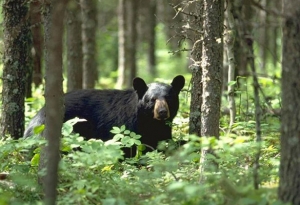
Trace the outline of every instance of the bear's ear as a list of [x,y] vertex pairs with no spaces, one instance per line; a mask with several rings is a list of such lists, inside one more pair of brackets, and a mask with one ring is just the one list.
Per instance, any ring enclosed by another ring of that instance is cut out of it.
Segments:
[[181,75],[177,75],[179,76],[176,76],[173,80],[171,84],[174,90],[178,93],[179,93],[184,86],[185,82],[185,78]]
[[136,77],[135,79],[134,77],[133,83],[133,87],[136,92],[137,92],[139,100],[140,99],[144,96],[144,95],[146,92],[148,88],[148,87],[143,79],[142,79],[138,77]]

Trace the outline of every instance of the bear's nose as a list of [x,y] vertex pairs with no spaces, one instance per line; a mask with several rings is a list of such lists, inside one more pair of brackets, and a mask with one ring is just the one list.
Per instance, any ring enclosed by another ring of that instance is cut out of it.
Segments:
[[166,109],[163,109],[159,110],[158,114],[159,112],[159,118],[162,119],[166,119],[168,117],[168,113]]

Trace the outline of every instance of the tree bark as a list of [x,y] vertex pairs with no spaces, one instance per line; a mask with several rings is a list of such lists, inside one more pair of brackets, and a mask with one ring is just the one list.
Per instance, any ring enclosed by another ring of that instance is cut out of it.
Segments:
[[189,125],[189,134],[195,134],[201,137],[201,116],[202,94],[202,70],[201,66],[202,48],[202,41],[203,35],[198,31],[202,31],[203,27],[203,17],[202,19],[203,11],[203,1],[199,1],[191,6],[195,6],[195,13],[197,16],[197,18],[194,18],[190,20],[194,21],[195,28],[194,39],[194,43],[191,54],[193,61],[192,69],[191,92],[190,114]]
[[137,73],[136,53],[137,49],[137,18],[138,2],[135,0],[127,0],[128,2],[129,9],[127,13],[128,15],[128,66],[130,70],[129,78],[127,82],[126,83],[126,87],[128,88],[132,87],[132,82],[135,77],[136,77]]
[[145,23],[149,24],[148,27],[149,31],[147,40],[148,44],[148,51],[147,49],[148,57],[148,73],[153,77],[157,76],[156,75],[156,60],[155,51],[156,45],[155,47],[156,39],[156,34],[155,30],[156,26],[156,4],[156,0],[150,0],[149,5],[148,11],[148,15],[149,23],[145,22]]
[[[220,110],[221,103],[222,81],[223,77],[222,73],[223,67],[223,32],[224,10],[224,5],[223,1],[219,1],[203,0],[203,11],[204,16],[203,23],[203,30],[204,34],[203,38],[202,57],[202,61],[201,65],[202,69],[202,78],[203,88],[202,92],[201,121],[201,137],[212,137],[219,138],[219,132]],[[207,154],[212,152],[211,150],[203,149],[202,150],[200,161],[200,173],[201,171],[200,182],[202,182],[205,178],[203,174],[213,168],[215,164],[207,159]]]
[[81,27],[82,23],[81,17],[80,6],[75,0],[68,5],[67,13],[67,29],[66,27],[67,39],[67,92],[78,89],[82,89],[83,64],[82,41],[82,31]]
[[23,136],[24,128],[24,104],[27,76],[29,72],[29,53],[30,49],[29,47],[31,39],[29,25],[28,12],[28,8],[25,0],[5,0],[3,3],[3,11],[4,19],[3,23],[4,27],[4,64],[2,80],[3,80],[2,97],[1,136],[9,135],[15,139],[21,138]]
[[232,10],[234,9],[232,2],[228,1],[228,6],[226,10],[226,16],[227,30],[225,36],[225,42],[228,59],[228,75],[227,82],[229,83],[227,88],[228,94],[228,104],[230,115],[230,122],[229,127],[231,128],[234,122],[235,122],[236,110],[235,99],[234,94],[235,86],[236,85],[231,82],[235,81],[235,67],[236,63],[234,53],[234,46],[235,42],[236,34],[237,33],[234,19]]
[[35,86],[36,87],[37,87],[42,84],[42,68],[43,48],[43,42],[42,25],[42,21],[41,14],[42,8],[40,0],[32,0],[30,4],[30,12],[31,26],[31,30],[33,38],[33,50],[32,48],[33,63],[32,80]]
[[126,55],[127,39],[126,41],[127,34],[126,29],[127,31],[126,20],[126,1],[124,0],[119,0],[118,11],[118,47],[119,45],[118,54],[118,76],[116,86],[116,88],[120,89],[125,86],[126,67],[127,63]]
[[281,135],[281,154],[279,174],[280,179],[279,184],[279,190],[278,194],[280,199],[284,202],[289,202],[292,204],[296,205],[300,204],[300,174],[299,170],[300,164],[300,125],[300,106],[299,108],[300,100],[300,41],[299,37],[300,19],[300,12],[299,1],[291,0],[283,0],[283,11],[284,15],[283,24],[283,35],[282,42],[283,46],[282,53],[282,102]]
[[201,136],[213,136],[217,138],[219,137],[219,129],[220,109],[221,101],[222,81],[223,59],[223,32],[224,8],[223,1],[216,1],[204,0],[204,16],[205,16],[203,24],[204,35],[203,39],[202,62],[201,67],[202,65],[203,97],[203,101],[201,109]]
[[52,0],[46,2],[45,11],[45,44],[47,53],[46,57],[45,100],[45,111],[46,115],[45,120],[45,125],[44,136],[48,142],[48,144],[41,154],[41,157],[46,157],[46,159],[41,159],[42,163],[47,169],[47,173],[42,182],[45,192],[45,204],[56,204],[57,191],[56,190],[58,182],[58,166],[60,158],[60,142],[63,119],[64,108],[63,99],[63,89],[62,84],[63,80],[62,71],[62,52],[63,22],[66,4],[67,4],[67,0]]
[[96,59],[96,41],[97,19],[97,0],[80,0],[80,4],[82,9],[82,31],[83,53],[83,88],[87,89],[88,88],[94,88],[96,83],[98,79],[98,73]]

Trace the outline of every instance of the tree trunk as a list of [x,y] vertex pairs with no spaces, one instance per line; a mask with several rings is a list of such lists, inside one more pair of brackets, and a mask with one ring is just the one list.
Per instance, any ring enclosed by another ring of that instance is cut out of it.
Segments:
[[300,81],[299,83],[300,75],[300,41],[299,37],[300,19],[300,12],[299,1],[291,0],[283,0],[283,11],[284,15],[283,24],[283,37],[282,42],[283,46],[282,53],[282,105],[281,132],[281,154],[279,175],[280,177],[278,196],[284,202],[289,202],[292,204],[296,205],[300,204],[300,174],[299,170],[300,164],[300,141],[299,143],[300,135],[300,128],[299,124],[300,120],[300,106],[299,108],[300,100]]
[[33,38],[33,50],[32,48],[33,63],[32,80],[35,86],[36,87],[37,87],[42,84],[42,67],[43,47],[43,42],[42,25],[41,10],[42,12],[41,4],[40,0],[32,0],[30,4],[30,12],[31,26],[31,30]]
[[[223,32],[224,10],[224,5],[223,1],[219,1],[203,0],[203,15],[204,13],[203,26],[204,35],[203,37],[202,60],[201,66],[202,68],[202,80],[203,84],[201,114],[201,136],[219,138],[219,131],[220,109],[221,103],[222,81],[223,77],[222,73],[223,67]],[[203,173],[214,167],[214,163],[207,159],[207,153],[212,153],[211,150],[202,149],[201,158],[200,160],[201,164],[200,169],[201,173],[200,182],[204,180],[204,175]]]
[[128,88],[132,87],[132,82],[135,77],[136,77],[137,73],[136,53],[137,43],[137,18],[138,2],[135,0],[127,0],[129,8],[127,13],[128,15],[128,66],[130,70],[129,78],[126,84],[127,89]]
[[4,28],[4,64],[2,80],[3,80],[2,97],[1,136],[9,135],[15,139],[21,138],[23,136],[24,128],[24,107],[25,91],[27,76],[29,72],[29,45],[31,40],[28,17],[28,8],[25,0],[5,0],[3,3],[3,12],[4,18],[3,22]]
[[148,20],[149,21],[145,22],[144,26],[147,26],[149,32],[147,33],[148,51],[147,49],[148,61],[148,73],[152,76],[150,77],[155,77],[156,75],[156,60],[155,51],[156,45],[155,47],[156,39],[156,31],[155,33],[156,23],[156,0],[150,0],[149,5],[148,9],[147,7]]
[[225,37],[225,41],[226,49],[228,60],[228,75],[227,82],[229,83],[227,88],[228,94],[228,104],[230,115],[230,122],[229,127],[231,128],[234,122],[235,122],[236,110],[235,99],[235,95],[234,91],[235,89],[235,85],[231,82],[235,81],[235,67],[236,63],[234,53],[234,47],[236,35],[237,31],[236,30],[235,22],[233,16],[233,10],[234,8],[232,2],[228,2],[228,6],[226,10],[226,17],[227,29]]
[[47,140],[48,144],[45,149],[42,150],[41,157],[46,157],[46,159],[41,159],[42,165],[48,169],[45,177],[42,182],[45,190],[45,204],[56,204],[57,191],[56,191],[58,180],[58,165],[60,157],[60,142],[63,119],[64,108],[63,97],[63,89],[62,84],[63,80],[62,71],[62,52],[63,22],[63,18],[67,1],[68,0],[53,0],[46,2],[45,11],[45,36],[46,56],[45,101],[45,111],[46,115],[45,120],[45,127],[44,136]]
[[201,109],[201,136],[213,136],[217,138],[219,137],[219,129],[220,109],[221,101],[222,81],[223,59],[223,23],[224,15],[223,17],[224,8],[223,1],[216,1],[204,0],[204,16],[203,27],[205,35],[204,35],[202,55],[202,66],[203,96],[203,101]]
[[198,17],[196,21],[194,23],[195,27],[194,32],[195,30],[194,39],[194,43],[191,54],[192,56],[193,62],[192,69],[191,92],[190,114],[189,125],[189,133],[191,134],[195,134],[199,136],[201,136],[201,116],[202,94],[202,70],[201,66],[202,48],[202,35],[198,32],[197,31],[200,31],[204,28],[202,27],[203,21],[203,17],[202,19],[203,11],[203,3],[202,1],[198,1],[193,5],[191,6],[195,6],[195,12]]
[[67,92],[78,89],[82,89],[83,64],[82,43],[81,27],[82,23],[81,18],[80,5],[76,1],[72,1],[68,7],[67,14],[67,26],[66,30],[67,34]]
[[95,84],[98,79],[98,73],[96,59],[96,41],[97,19],[97,0],[80,0],[80,4],[82,9],[82,32],[83,54],[83,88],[87,89],[88,88],[94,88]]
[[116,88],[120,89],[125,86],[126,67],[127,63],[126,54],[127,41],[126,40],[127,34],[126,29],[127,31],[126,20],[126,1],[124,0],[119,0],[118,15],[118,42],[119,40],[118,47],[119,45],[118,54],[118,76],[116,86]]

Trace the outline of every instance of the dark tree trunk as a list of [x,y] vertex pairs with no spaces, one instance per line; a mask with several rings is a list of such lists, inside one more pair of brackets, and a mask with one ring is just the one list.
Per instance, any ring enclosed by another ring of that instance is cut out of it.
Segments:
[[[192,48],[192,53],[191,53],[194,64],[191,66],[192,70],[191,91],[190,117],[189,124],[189,133],[191,134],[195,134],[199,136],[201,136],[201,116],[202,94],[202,70],[201,66],[202,48],[202,36],[199,32],[195,32],[194,37],[194,44]],[[190,19],[195,22],[194,23],[195,27],[195,31],[200,31],[204,28],[202,28],[203,20],[202,16],[203,14],[203,6],[202,1],[199,1],[191,6],[195,6],[195,14],[199,17],[195,19],[194,17],[190,17],[194,19]]]
[[95,84],[98,79],[98,73],[96,59],[96,41],[97,19],[97,0],[80,0],[80,3],[82,11],[82,32],[83,54],[83,88],[94,88]]
[[127,86],[125,86],[129,88],[132,86],[132,82],[135,77],[136,77],[137,73],[136,53],[137,47],[137,18],[138,2],[135,0],[127,0],[129,8],[127,13],[128,15],[128,66],[130,70],[129,78],[127,82]]
[[24,128],[24,108],[25,90],[27,78],[29,71],[29,47],[31,40],[28,17],[28,8],[25,0],[5,0],[3,3],[3,14],[4,18],[3,22],[4,30],[4,64],[2,80],[3,80],[2,99],[1,134],[1,136],[10,135],[15,139],[21,138],[23,136]]
[[67,26],[66,30],[67,34],[67,92],[78,89],[82,89],[83,64],[82,43],[81,27],[82,23],[81,18],[80,5],[76,1],[72,1],[68,7],[67,14]]
[[138,7],[139,5],[139,10],[138,35],[141,41],[138,41],[142,43],[146,42],[147,44],[147,63],[148,61],[147,69],[147,73],[151,75],[153,79],[156,75],[156,59],[155,52],[156,44],[155,46],[156,40],[156,31],[155,33],[157,15],[156,12],[156,5],[157,1],[155,0],[151,0],[147,1],[140,1]]
[[37,87],[42,84],[42,67],[43,47],[43,43],[42,24],[42,20],[41,16],[42,8],[40,0],[32,0],[30,4],[30,12],[31,26],[31,30],[33,38],[33,47],[32,51],[33,63],[32,80],[35,86]]
[[300,9],[298,1],[284,0],[283,3],[283,12],[285,17],[283,20],[283,37],[282,42],[283,46],[282,53],[282,102],[281,135],[281,154],[279,175],[280,177],[278,197],[284,202],[289,202],[292,204],[296,205],[300,204],[300,174],[299,170],[300,164],[300,125],[300,106],[299,108],[300,100],[300,45],[299,33],[300,23]]
[[47,172],[45,177],[42,180],[45,192],[45,204],[56,204],[57,191],[56,190],[58,182],[58,165],[60,158],[60,142],[63,119],[64,108],[63,99],[63,89],[62,84],[63,80],[62,71],[62,52],[63,22],[67,0],[52,0],[45,3],[45,47],[46,53],[45,60],[46,58],[45,97],[45,111],[46,115],[45,120],[45,126],[44,137],[48,140],[48,145],[42,150],[41,157],[40,168],[46,168]]
[[148,70],[151,76],[154,77],[155,77],[157,73],[156,70],[156,58],[155,54],[156,46],[156,34],[155,30],[156,26],[156,2],[157,4],[156,0],[152,0],[150,1],[149,16],[149,27],[150,33],[149,31],[148,50]]

